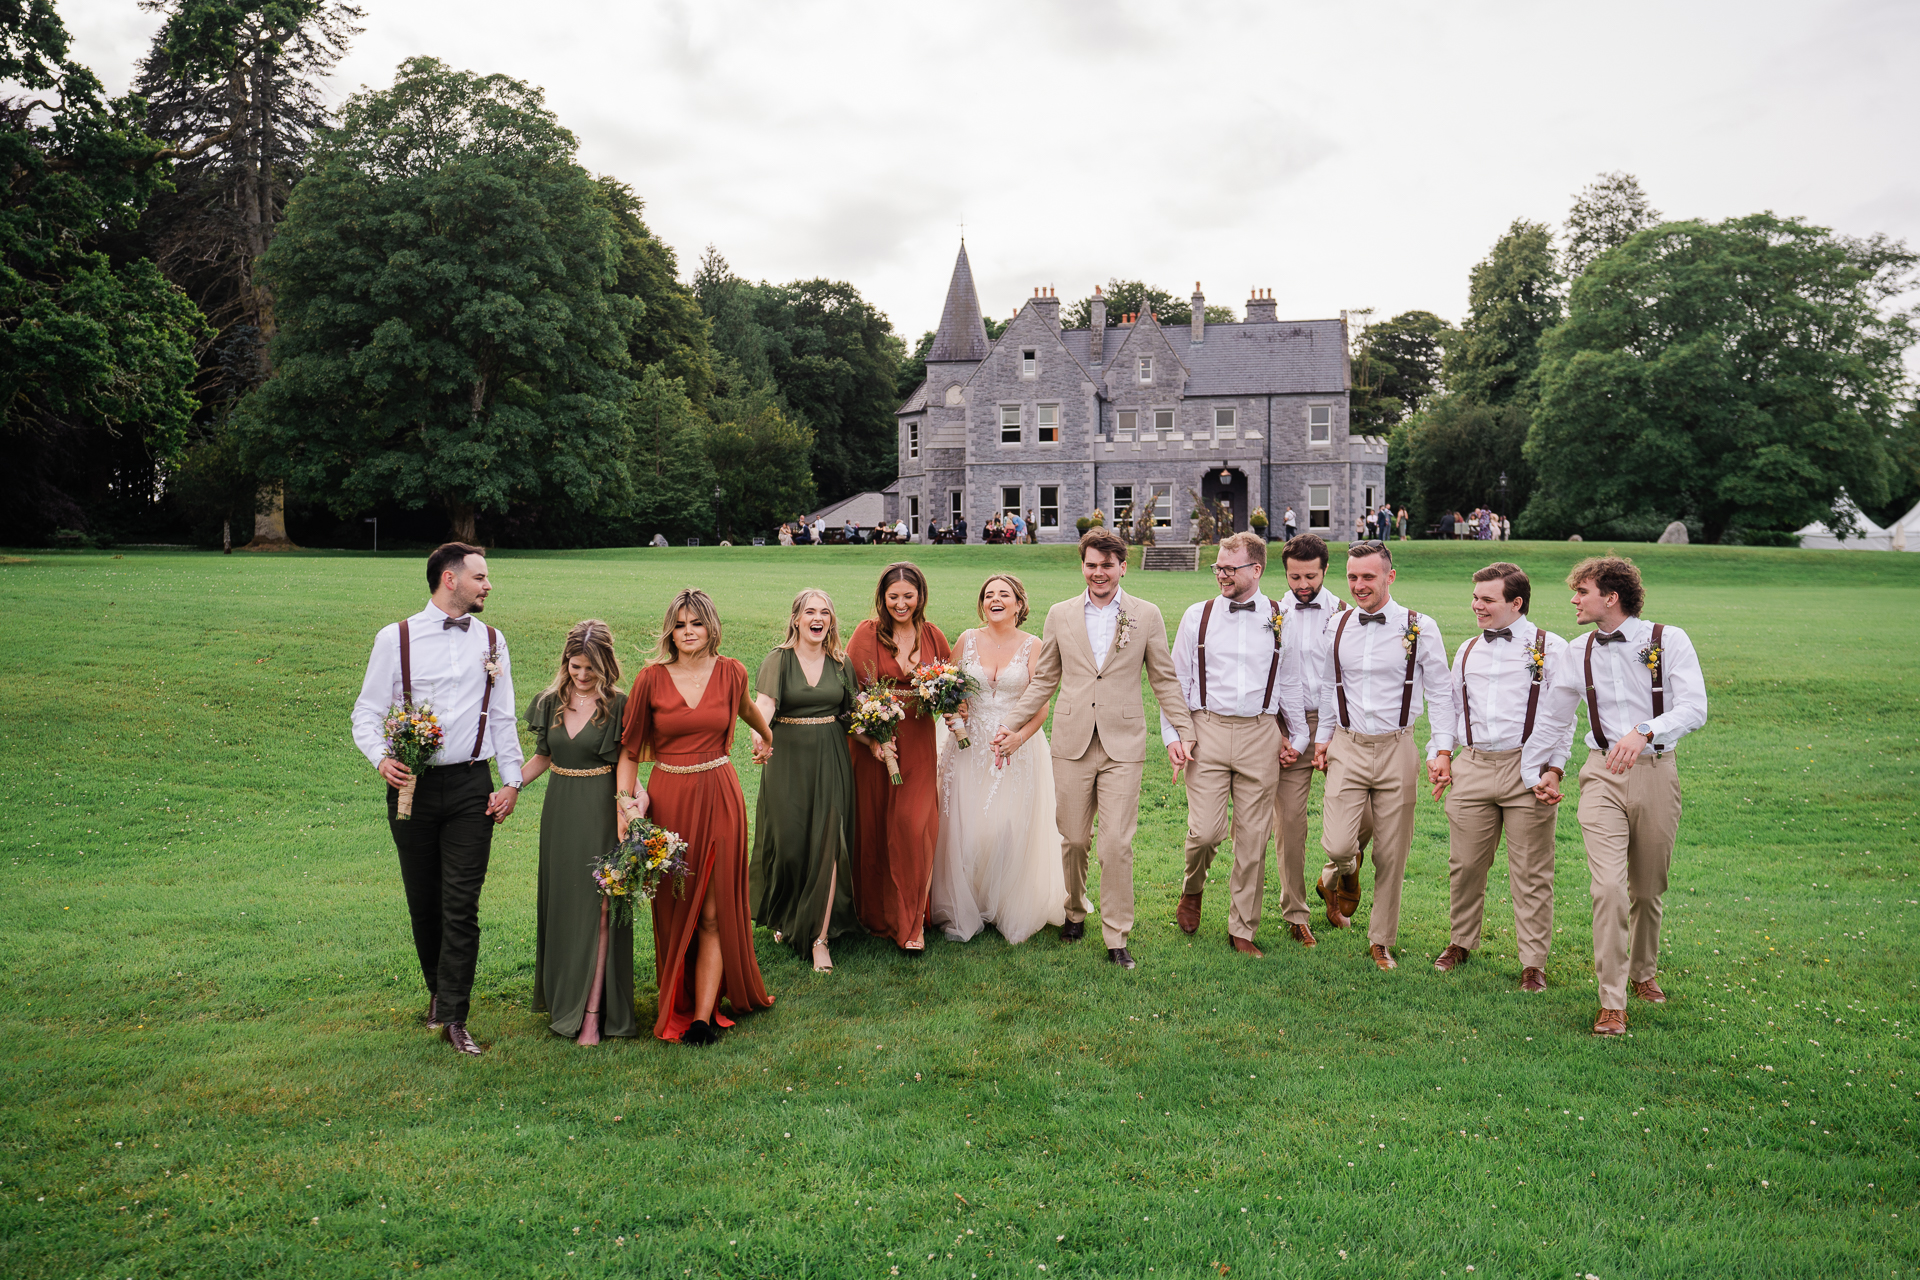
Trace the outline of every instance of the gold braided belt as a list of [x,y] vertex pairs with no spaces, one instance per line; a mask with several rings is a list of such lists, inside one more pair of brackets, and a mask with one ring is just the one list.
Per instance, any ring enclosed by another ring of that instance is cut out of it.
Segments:
[[731,763],[730,757],[723,757],[699,764],[682,766],[669,764],[662,762],[656,763],[655,768],[674,774],[690,774],[708,771]]
[[614,765],[603,765],[597,768],[581,770],[564,768],[556,765],[549,765],[549,771],[560,776],[580,778],[603,776],[613,772]]
[[782,716],[774,718],[774,723],[779,724],[802,725],[817,725],[832,724],[837,722],[838,716],[798,717],[791,717]]

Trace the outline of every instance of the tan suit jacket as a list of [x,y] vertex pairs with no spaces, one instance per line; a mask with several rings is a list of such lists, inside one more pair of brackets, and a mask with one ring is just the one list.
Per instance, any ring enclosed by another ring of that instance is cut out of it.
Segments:
[[1107,755],[1117,762],[1144,762],[1148,732],[1140,686],[1140,674],[1143,664],[1162,710],[1183,741],[1194,741],[1193,726],[1175,673],[1163,618],[1157,606],[1120,591],[1120,611],[1133,625],[1119,628],[1103,666],[1096,666],[1086,627],[1084,593],[1052,606],[1045,621],[1040,652],[1033,666],[1027,691],[1009,720],[1015,725],[1024,724],[1043,709],[1057,688],[1059,695],[1052,723],[1051,751],[1057,759],[1076,760],[1086,753],[1096,731]]

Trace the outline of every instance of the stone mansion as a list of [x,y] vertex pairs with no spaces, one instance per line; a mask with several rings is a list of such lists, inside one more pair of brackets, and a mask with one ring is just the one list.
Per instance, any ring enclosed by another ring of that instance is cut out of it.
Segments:
[[1122,510],[1150,505],[1163,543],[1189,542],[1193,493],[1230,502],[1238,530],[1256,506],[1267,510],[1276,539],[1289,505],[1300,527],[1341,541],[1351,537],[1356,514],[1384,500],[1385,441],[1348,434],[1349,370],[1347,320],[1281,321],[1273,300],[1261,291],[1247,301],[1244,321],[1209,324],[1197,285],[1190,326],[1162,327],[1149,312],[1107,328],[1104,300],[1095,294],[1091,329],[1062,330],[1058,297],[1037,289],[996,341],[988,341],[964,243],[960,249],[922,384],[899,410],[899,478],[885,490],[887,520],[907,519],[917,542],[931,520],[947,527],[964,514],[971,542],[994,512],[1035,512],[1041,542],[1077,541],[1076,519],[1099,508],[1114,526]]

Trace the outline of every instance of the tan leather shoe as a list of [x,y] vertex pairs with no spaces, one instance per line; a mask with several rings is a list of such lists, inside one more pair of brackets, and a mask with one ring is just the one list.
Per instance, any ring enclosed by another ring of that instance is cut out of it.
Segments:
[[1292,924],[1289,929],[1293,939],[1305,947],[1311,948],[1317,945],[1317,941],[1307,924]]
[[1635,981],[1631,983],[1631,991],[1634,996],[1640,999],[1651,1003],[1662,1004],[1667,1002],[1667,996],[1653,978],[1642,981]]
[[1524,968],[1520,988],[1521,992],[1530,993],[1545,992],[1547,985],[1543,969],[1539,967],[1529,966]]
[[1337,878],[1334,888],[1338,905],[1343,916],[1349,919],[1356,913],[1361,897],[1361,891],[1358,873],[1360,863],[1356,863],[1356,870],[1352,873],[1341,875]]
[[1192,935],[1197,931],[1201,918],[1202,893],[1181,894],[1176,913],[1176,923],[1185,934]]
[[1625,1009],[1613,1010],[1602,1008],[1591,1032],[1596,1036],[1616,1036],[1625,1034],[1627,1023]]
[[1229,940],[1232,947],[1236,952],[1255,958],[1264,958],[1264,953],[1255,943],[1249,940],[1230,935]]
[[1442,973],[1449,972],[1458,965],[1470,960],[1471,952],[1456,944],[1449,944],[1434,961],[1434,968]]
[[1339,896],[1336,888],[1331,885],[1326,876],[1330,873],[1323,872],[1322,878],[1316,882],[1316,891],[1323,901],[1328,925],[1338,930],[1348,927],[1351,922],[1350,916],[1339,909]]
[[1372,944],[1369,949],[1371,957],[1379,969],[1386,971],[1397,969],[1397,962],[1385,946],[1378,944]]

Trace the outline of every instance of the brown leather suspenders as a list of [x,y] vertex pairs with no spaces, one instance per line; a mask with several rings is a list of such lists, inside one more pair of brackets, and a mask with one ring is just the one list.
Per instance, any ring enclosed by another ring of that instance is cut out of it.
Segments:
[[1197,642],[1198,685],[1201,710],[1207,710],[1206,663],[1206,636],[1211,614],[1216,598],[1206,601],[1200,621]]
[[1662,639],[1664,624],[1655,624],[1652,632],[1651,647],[1654,652],[1654,662],[1651,669],[1652,685],[1652,705],[1654,717],[1657,718],[1664,714],[1664,699]]
[[[1408,727],[1416,668],[1418,641],[1417,634],[1408,647],[1407,663],[1403,688],[1403,695],[1399,726],[1403,730]],[[1409,609],[1408,620],[1409,628],[1417,628],[1419,623],[1419,615]]]
[[[404,702],[410,705],[413,701],[411,677],[409,621],[402,619],[398,625],[399,658]],[[479,725],[470,760],[478,759],[483,746],[492,690],[494,681],[489,677],[485,686],[479,717]],[[497,644],[497,631],[490,626],[486,626],[489,655],[493,653]]]
[[1344,688],[1343,672],[1340,656],[1340,646],[1345,627],[1351,615],[1342,609],[1332,648],[1333,663],[1336,680],[1336,692],[1341,727],[1351,729],[1348,704]]
[[1465,724],[1466,745],[1470,748],[1474,746],[1471,711],[1467,685],[1467,662],[1473,648],[1481,637],[1475,636],[1469,640],[1459,659],[1461,687],[1462,713]]
[[[1282,646],[1281,629],[1273,624],[1281,618],[1280,602],[1269,600],[1272,608],[1268,626],[1273,632],[1273,651],[1262,704],[1263,712],[1272,701]],[[1284,709],[1276,707],[1275,714],[1283,735],[1291,735],[1284,714]]]
[[[1204,605],[1199,625],[1196,644],[1196,656],[1200,710],[1207,710],[1206,638],[1212,611],[1219,597],[1214,597]],[[1271,703],[1281,651],[1280,633],[1275,630],[1273,652],[1262,705],[1263,710]],[[1277,711],[1277,716],[1283,733],[1289,732],[1283,711]],[[1271,601],[1273,616],[1278,617],[1280,610],[1278,602]]]
[[[1535,724],[1544,668],[1545,633],[1543,629],[1536,628],[1536,637],[1533,646],[1537,660],[1533,665],[1529,694],[1521,741],[1523,745],[1529,740]],[[1480,637],[1470,638],[1460,658],[1461,697],[1462,711],[1466,729],[1466,745],[1473,748],[1472,721],[1467,680],[1467,660]]]
[[[1588,632],[1584,659],[1584,672],[1590,727],[1599,749],[1607,750],[1610,745],[1601,726],[1598,707],[1597,691],[1594,683],[1591,664],[1596,632]],[[1656,719],[1664,713],[1663,655],[1659,654],[1665,624],[1654,624],[1650,647],[1656,652],[1651,670],[1653,715]]]
[[1596,632],[1588,632],[1584,657],[1584,677],[1591,732],[1600,750],[1605,751],[1610,747],[1600,720],[1597,695],[1592,669],[1592,660]]

